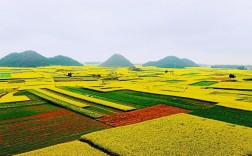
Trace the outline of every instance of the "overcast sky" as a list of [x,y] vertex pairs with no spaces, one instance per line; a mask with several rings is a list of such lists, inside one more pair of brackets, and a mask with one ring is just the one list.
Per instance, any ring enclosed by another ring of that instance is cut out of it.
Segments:
[[166,56],[173,55],[183,58],[188,58],[193,60],[198,63],[215,64],[252,64],[252,0],[0,0],[0,58],[12,52],[21,52],[27,50],[34,50],[45,56],[49,57],[57,55],[63,55],[71,57],[81,62],[92,61],[104,61],[114,53],[118,53],[123,55],[134,63],[143,63],[147,61],[160,59]]

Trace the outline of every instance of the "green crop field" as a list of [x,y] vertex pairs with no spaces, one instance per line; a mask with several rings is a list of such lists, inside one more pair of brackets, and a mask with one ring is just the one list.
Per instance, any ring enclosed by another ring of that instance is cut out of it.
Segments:
[[11,73],[0,73],[0,79],[2,78],[6,79],[4,78],[11,78]]
[[197,82],[190,85],[194,86],[209,86],[219,83],[216,81],[201,81],[199,82]]
[[184,80],[168,80],[164,82],[172,83],[175,83],[184,82]]
[[215,119],[213,120],[218,120],[234,124],[250,127],[252,127],[252,115],[251,111],[237,110],[238,109],[227,108],[219,106],[216,106],[208,109],[196,110],[190,113],[190,114],[195,115],[206,118]]

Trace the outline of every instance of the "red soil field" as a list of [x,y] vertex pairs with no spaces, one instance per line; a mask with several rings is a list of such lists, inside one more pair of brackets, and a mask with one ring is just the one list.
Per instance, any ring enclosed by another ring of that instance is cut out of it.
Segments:
[[161,117],[179,113],[186,113],[191,112],[188,110],[179,108],[165,105],[164,104],[161,104],[142,109],[129,112],[125,113],[117,114],[118,115],[103,117],[96,120],[103,122],[107,124],[115,127],[119,126],[123,126],[136,123]]
[[60,109],[26,117],[10,119],[0,121],[0,155],[11,155],[41,148],[53,145],[64,142],[75,140],[80,138],[80,136],[86,133],[108,128],[112,127],[111,126],[76,113],[62,108],[58,108]]

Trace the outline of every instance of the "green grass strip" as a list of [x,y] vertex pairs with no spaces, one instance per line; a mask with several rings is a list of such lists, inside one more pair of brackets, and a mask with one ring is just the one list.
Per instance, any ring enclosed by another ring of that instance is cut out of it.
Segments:
[[219,106],[217,106],[207,109],[196,110],[190,113],[190,114],[206,118],[223,121],[226,122],[239,125],[250,127],[252,127],[252,112],[250,111],[241,110],[235,109]]
[[215,81],[201,81],[199,82],[197,82],[189,85],[193,86],[210,86],[219,82]]
[[198,74],[200,73],[194,72],[190,73],[183,74],[183,76],[193,76]]
[[18,102],[4,103],[0,104],[0,109],[8,108],[19,107],[30,106],[35,105],[48,104],[46,102],[42,101],[27,101],[23,102]]
[[166,80],[165,82],[171,83],[175,83],[184,82],[186,80]]

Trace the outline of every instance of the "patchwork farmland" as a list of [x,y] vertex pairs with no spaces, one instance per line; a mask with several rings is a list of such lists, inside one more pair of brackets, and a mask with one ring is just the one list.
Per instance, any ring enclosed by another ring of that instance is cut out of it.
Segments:
[[[192,155],[241,155],[252,155],[252,81],[248,81],[252,76],[252,72],[247,70],[231,70],[204,68],[189,68],[179,69],[148,67],[140,67],[142,71],[134,71],[127,68],[109,68],[93,66],[73,67],[51,66],[49,67],[27,68],[0,68],[0,155],[12,155],[16,154],[25,155],[46,155],[52,152],[59,156],[62,148],[72,150],[78,154],[81,150],[89,156],[92,152],[98,155],[142,155],[146,152],[150,155],[181,155],[185,153]],[[230,73],[235,74],[237,78],[228,78]],[[168,74],[164,70],[173,71],[173,74]],[[73,76],[67,76],[70,71]],[[211,143],[212,149],[208,148]]]

